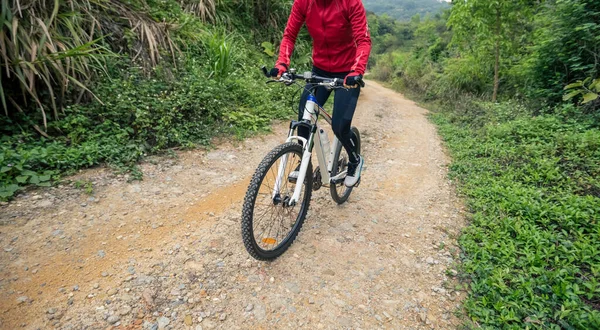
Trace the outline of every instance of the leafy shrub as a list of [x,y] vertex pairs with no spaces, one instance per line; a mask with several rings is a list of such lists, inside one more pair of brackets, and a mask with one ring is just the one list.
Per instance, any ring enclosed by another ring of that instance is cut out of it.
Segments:
[[521,114],[522,110],[510,111],[508,105],[483,106],[498,121],[491,121],[479,128],[464,124],[455,117],[441,112],[433,116],[452,154],[451,176],[459,180],[461,192],[465,195],[472,215],[471,222],[460,239],[463,255],[463,280],[469,283],[470,295],[464,304],[469,316],[483,327],[496,328],[573,328],[590,329],[600,327],[600,287],[597,280],[600,274],[600,239],[600,131],[589,122],[566,121],[556,116],[531,117]]
[[559,104],[562,100],[564,86],[589,77],[598,77],[600,70],[600,63],[598,59],[598,47],[600,47],[600,2],[593,0],[561,0],[542,7],[535,26],[534,43],[531,47],[531,52],[517,68],[522,72],[521,87],[527,96],[548,101],[552,104]]
[[440,95],[446,96],[467,93],[465,94],[481,95],[490,92],[489,87],[491,86],[490,79],[494,74],[485,64],[480,62],[475,56],[466,56],[464,57],[447,59],[445,63],[443,73],[437,83]]
[[[197,61],[193,51],[179,63],[176,70],[164,70],[159,64],[152,78],[148,78],[142,69],[117,64],[110,71],[112,76],[95,83],[94,92],[103,99],[103,103],[95,102],[67,106],[61,119],[50,123],[48,129],[51,139],[40,139],[24,130],[16,130],[15,122],[7,118],[0,125],[4,136],[0,143],[0,163],[5,164],[0,171],[0,198],[7,199],[28,184],[47,185],[61,173],[76,169],[107,163],[121,169],[132,169],[143,156],[176,146],[189,146],[208,143],[210,137],[221,132],[254,132],[267,129],[272,119],[293,117],[288,109],[292,89],[267,89],[258,64],[262,57],[254,55],[259,51],[249,48],[230,74],[216,79],[209,78],[214,67]],[[27,122],[27,118],[22,118],[17,122]]]
[[[278,0],[271,0],[259,6],[228,1],[144,0],[113,1],[109,7],[95,0],[78,2],[68,0],[36,2],[21,0],[10,4],[3,2],[2,18],[9,22],[18,20],[17,29],[10,23],[3,25],[3,45],[13,46],[12,36],[16,34],[20,43],[1,56],[10,70],[3,70],[1,95],[7,95],[14,100],[20,89],[5,77],[5,72],[31,67],[27,61],[32,60],[36,70],[24,71],[23,75],[36,81],[22,80],[21,86],[41,86],[36,71],[42,72],[44,79],[64,85],[65,81],[77,84],[69,75],[82,72],[87,88],[97,96],[96,100],[75,93],[68,87],[59,92],[66,94],[60,107],[55,107],[54,121],[44,120],[46,112],[13,112],[0,119],[0,199],[5,200],[27,185],[48,185],[62,173],[103,163],[140,175],[134,164],[145,155],[178,146],[188,147],[207,143],[214,134],[255,132],[268,129],[271,119],[290,118],[288,107],[292,90],[266,90],[259,66],[264,63],[271,64],[253,43],[254,27],[277,26],[287,19],[290,3]],[[56,97],[51,94],[55,86],[49,85],[39,92],[42,110]],[[51,39],[39,44],[37,51],[24,41],[44,40],[42,21],[52,23],[49,31]],[[48,44],[60,45],[61,41],[74,40],[74,44],[64,44],[59,52],[47,54]],[[212,26],[207,24],[224,21],[223,13],[229,13],[229,25]],[[27,49],[23,58],[13,58],[10,50]],[[86,54],[99,49],[106,51],[110,58]],[[298,40],[298,50],[309,48],[304,37]],[[101,67],[105,75],[98,77],[89,73]],[[18,4],[25,4],[22,17],[17,11]],[[36,123],[43,121],[47,126],[46,130],[39,129]],[[306,58],[306,52],[299,51],[295,58]],[[34,135],[28,130],[35,125],[39,131]],[[62,76],[45,73],[56,69]],[[233,25],[239,27],[233,32],[227,29]],[[246,19],[254,23],[245,26]],[[274,36],[273,30],[265,35]],[[8,91],[7,86],[16,86]]]

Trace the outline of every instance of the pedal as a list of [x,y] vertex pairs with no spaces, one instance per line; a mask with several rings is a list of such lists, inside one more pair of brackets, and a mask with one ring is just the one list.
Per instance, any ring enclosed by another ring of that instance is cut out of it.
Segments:
[[362,177],[361,176],[357,182],[353,187],[358,187],[360,185]]

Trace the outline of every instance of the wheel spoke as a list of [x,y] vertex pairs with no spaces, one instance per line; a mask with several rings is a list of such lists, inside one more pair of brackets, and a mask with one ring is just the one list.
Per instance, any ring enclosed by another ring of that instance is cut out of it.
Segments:
[[[289,180],[289,175],[301,164],[302,150],[297,143],[286,143],[276,148],[263,160],[251,182],[245,199],[242,220],[242,233],[245,247],[252,256],[261,260],[267,260],[274,259],[285,251],[298,233],[305,218],[310,200],[312,181],[312,166],[306,171],[307,178],[302,182],[294,182]],[[294,206],[288,206],[295,189],[300,189],[300,196]],[[280,183],[276,185],[280,173],[281,177]],[[278,195],[273,196],[274,191],[278,191]],[[282,160],[287,159],[284,167]],[[278,172],[281,166],[282,173]]]
[[[275,203],[273,199],[273,193],[277,179],[279,169],[286,154],[280,155],[264,173],[263,178],[258,189],[254,202],[252,231],[259,234],[254,236],[254,240],[263,250],[267,251],[276,249],[288,239],[291,234],[300,215],[299,207],[283,206],[283,203],[287,203],[292,196],[298,182],[292,183],[288,178],[290,174],[300,165],[301,159],[300,155],[295,152],[287,154],[287,160],[286,164],[283,168],[282,178],[279,188],[279,195],[281,199],[277,205]],[[305,187],[302,186],[299,204],[304,201],[305,193]]]

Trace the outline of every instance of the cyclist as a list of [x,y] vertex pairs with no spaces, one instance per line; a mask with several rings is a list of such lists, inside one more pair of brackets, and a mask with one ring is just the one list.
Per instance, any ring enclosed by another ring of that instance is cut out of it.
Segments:
[[[278,59],[275,66],[270,72],[271,77],[279,77],[289,69],[291,56],[297,36],[301,27],[305,23],[313,41],[313,73],[319,76],[329,78],[343,78],[345,86],[350,89],[337,89],[334,98],[332,125],[333,131],[346,150],[349,156],[348,170],[344,183],[347,187],[352,187],[358,182],[364,163],[364,158],[357,151],[356,138],[350,127],[360,92],[360,85],[367,63],[371,48],[371,41],[364,7],[361,0],[294,0],[290,16],[281,42]],[[319,104],[323,106],[332,92],[321,86],[315,90],[315,95]],[[299,120],[301,120],[308,95],[306,89],[301,96],[299,108]],[[308,138],[309,132],[305,127],[298,127],[298,134],[303,137]]]

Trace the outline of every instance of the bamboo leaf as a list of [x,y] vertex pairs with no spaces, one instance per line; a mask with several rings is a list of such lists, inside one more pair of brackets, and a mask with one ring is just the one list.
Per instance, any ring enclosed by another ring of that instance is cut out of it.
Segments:
[[2,82],[2,76],[0,73],[0,99],[2,103],[3,108],[6,116],[9,116],[8,109],[6,102],[4,90]]
[[71,81],[78,86],[91,94],[100,104],[104,105],[104,103],[90,90],[80,82],[76,79],[71,76],[68,76],[69,80]]
[[588,93],[583,95],[583,99],[582,104],[585,104],[595,100],[598,99],[599,95],[595,93]]
[[59,0],[55,0],[54,3],[54,8],[51,16],[49,20],[49,25],[52,24],[52,23],[58,12],[59,8]]
[[0,30],[0,54],[1,54],[4,61],[5,68],[7,77],[11,78],[10,77],[9,63],[10,61],[7,54],[7,50],[6,35],[4,29]]
[[578,95],[582,93],[582,90],[576,90],[564,95],[563,97],[563,101],[567,101]]
[[[44,34],[51,45],[53,45],[53,41],[46,25],[40,18],[36,18],[36,20],[44,33]],[[43,38],[44,41],[39,42],[42,44],[43,44],[45,40]]]
[[19,48],[18,50],[19,43],[16,42],[17,38],[18,23],[18,19],[15,17],[13,17],[11,32],[12,32],[12,39],[15,46],[14,52],[15,54],[19,54]]
[[580,87],[584,86],[582,81],[577,81],[577,82],[569,84],[568,85],[564,87],[564,90]]

